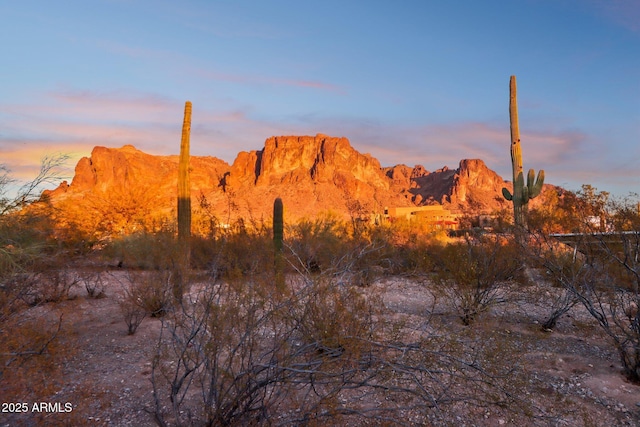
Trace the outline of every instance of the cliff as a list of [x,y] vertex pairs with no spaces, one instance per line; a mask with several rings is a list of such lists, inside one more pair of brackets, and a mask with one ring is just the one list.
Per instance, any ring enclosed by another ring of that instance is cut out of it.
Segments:
[[[453,210],[468,212],[489,212],[510,206],[501,196],[501,188],[510,185],[478,159],[462,159],[457,169],[442,168],[429,173],[421,164],[413,167],[402,165],[382,168],[378,160],[353,148],[347,139],[319,134],[315,136],[276,136],[267,139],[262,150],[239,153],[232,165],[213,157],[192,156],[190,165],[193,206],[209,218],[215,216],[219,222],[229,222],[240,217],[249,220],[269,219],[274,198],[282,197],[288,221],[329,211],[346,216],[365,216],[371,213],[378,213],[388,206],[418,206],[439,203]],[[44,193],[54,205],[84,213],[100,212],[93,217],[94,228],[103,226],[105,213],[123,212],[122,217],[110,225],[123,232],[133,231],[130,223],[147,224],[150,217],[156,222],[170,220],[175,212],[177,185],[178,156],[153,156],[128,145],[121,148],[95,147],[90,156],[79,160],[72,183],[63,182],[57,189]]]

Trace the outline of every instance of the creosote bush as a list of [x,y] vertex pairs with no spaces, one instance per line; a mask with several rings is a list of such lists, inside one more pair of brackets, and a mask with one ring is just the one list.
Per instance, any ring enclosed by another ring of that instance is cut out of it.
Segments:
[[467,238],[464,242],[431,247],[431,254],[435,267],[434,281],[437,286],[437,292],[449,299],[457,310],[461,320],[466,325],[472,324],[478,316],[495,305],[506,301],[510,293],[514,281],[523,281],[523,261],[519,255],[518,246],[514,243],[499,236],[479,236]]

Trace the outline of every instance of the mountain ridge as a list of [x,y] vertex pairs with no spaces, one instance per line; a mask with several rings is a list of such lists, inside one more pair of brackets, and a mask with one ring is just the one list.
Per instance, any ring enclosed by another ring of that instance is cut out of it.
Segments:
[[[389,206],[404,207],[441,204],[447,209],[467,213],[489,213],[509,206],[501,194],[502,187],[511,188],[511,184],[489,168],[481,159],[461,159],[457,169],[442,168],[429,173],[422,165],[382,167],[378,159],[354,149],[347,138],[318,134],[314,136],[274,136],[267,138],[262,150],[240,151],[232,164],[211,156],[191,156],[190,163],[192,205],[205,206],[220,219],[227,221],[239,218],[270,218],[273,200],[282,197],[289,220],[315,216],[324,210],[346,216],[363,215],[381,212]],[[75,205],[80,210],[92,200],[107,200],[118,195],[124,204],[128,196],[135,205],[152,204],[147,212],[154,217],[169,217],[173,214],[177,191],[178,155],[160,156],[144,153],[130,144],[119,148],[95,147],[90,156],[79,159],[71,185],[64,181],[56,189],[42,193],[57,206]],[[95,211],[100,203],[93,202]]]

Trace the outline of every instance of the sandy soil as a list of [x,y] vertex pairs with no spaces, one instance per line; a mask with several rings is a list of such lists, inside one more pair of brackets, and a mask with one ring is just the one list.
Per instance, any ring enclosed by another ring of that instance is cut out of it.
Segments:
[[[524,298],[497,307],[480,319],[474,328],[481,328],[487,335],[506,338],[517,348],[530,376],[547,384],[549,391],[548,397],[541,393],[530,397],[559,415],[560,421],[552,425],[629,425],[640,425],[640,387],[624,381],[617,355],[597,325],[581,307],[577,306],[561,318],[554,332],[542,332],[539,323],[545,317],[546,307]],[[134,335],[127,335],[127,329],[117,302],[126,272],[118,270],[113,272],[105,290],[105,298],[90,298],[84,289],[75,288],[76,299],[34,308],[55,313],[64,312],[64,322],[73,334],[65,341],[75,349],[62,366],[64,385],[51,400],[72,403],[74,410],[68,414],[52,414],[47,425],[147,426],[156,425],[150,411],[153,402],[150,381],[152,357],[160,329],[160,319],[146,317]],[[404,319],[407,329],[423,330],[427,327],[454,334],[466,329],[444,301],[435,302],[420,281],[392,277],[381,279],[368,289],[382,292],[387,317]],[[480,420],[461,419],[460,425],[511,425],[512,421],[507,417],[487,411]],[[0,426],[31,425],[42,423],[27,415],[0,413]],[[561,403],[544,400],[556,398],[558,390],[565,398]],[[529,391],[525,389],[522,396],[528,395]]]

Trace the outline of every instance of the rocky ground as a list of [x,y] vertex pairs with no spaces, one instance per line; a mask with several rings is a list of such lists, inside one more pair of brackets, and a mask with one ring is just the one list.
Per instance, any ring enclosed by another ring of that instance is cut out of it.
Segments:
[[[624,381],[617,355],[597,325],[581,307],[577,306],[561,318],[554,332],[542,332],[540,325],[548,310],[536,295],[543,291],[532,287],[522,291],[521,296],[494,308],[471,327],[487,342],[503,342],[516,352],[515,356],[524,367],[528,380],[523,382],[520,398],[531,401],[549,415],[548,422],[538,419],[536,424],[629,426],[640,425],[640,387]],[[115,271],[107,283],[104,298],[89,298],[84,289],[75,289],[76,299],[32,308],[54,315],[62,312],[67,333],[64,338],[65,345],[70,346],[69,357],[61,363],[62,383],[49,401],[73,404],[72,412],[43,414],[16,414],[0,413],[0,426],[29,425],[70,425],[149,426],[156,425],[152,416],[151,361],[160,330],[161,320],[147,317],[133,335],[127,335],[127,329],[116,299],[122,291],[124,271]],[[401,319],[407,332],[423,333],[427,329],[450,335],[469,333],[470,327],[463,326],[446,301],[434,298],[422,281],[403,278],[386,277],[364,291],[381,293],[388,319]],[[511,416],[508,410],[485,408],[471,417],[467,414],[460,418],[458,425],[529,425],[522,415]],[[3,396],[3,402],[12,400],[10,396]],[[401,422],[410,424],[410,418],[403,418]]]

